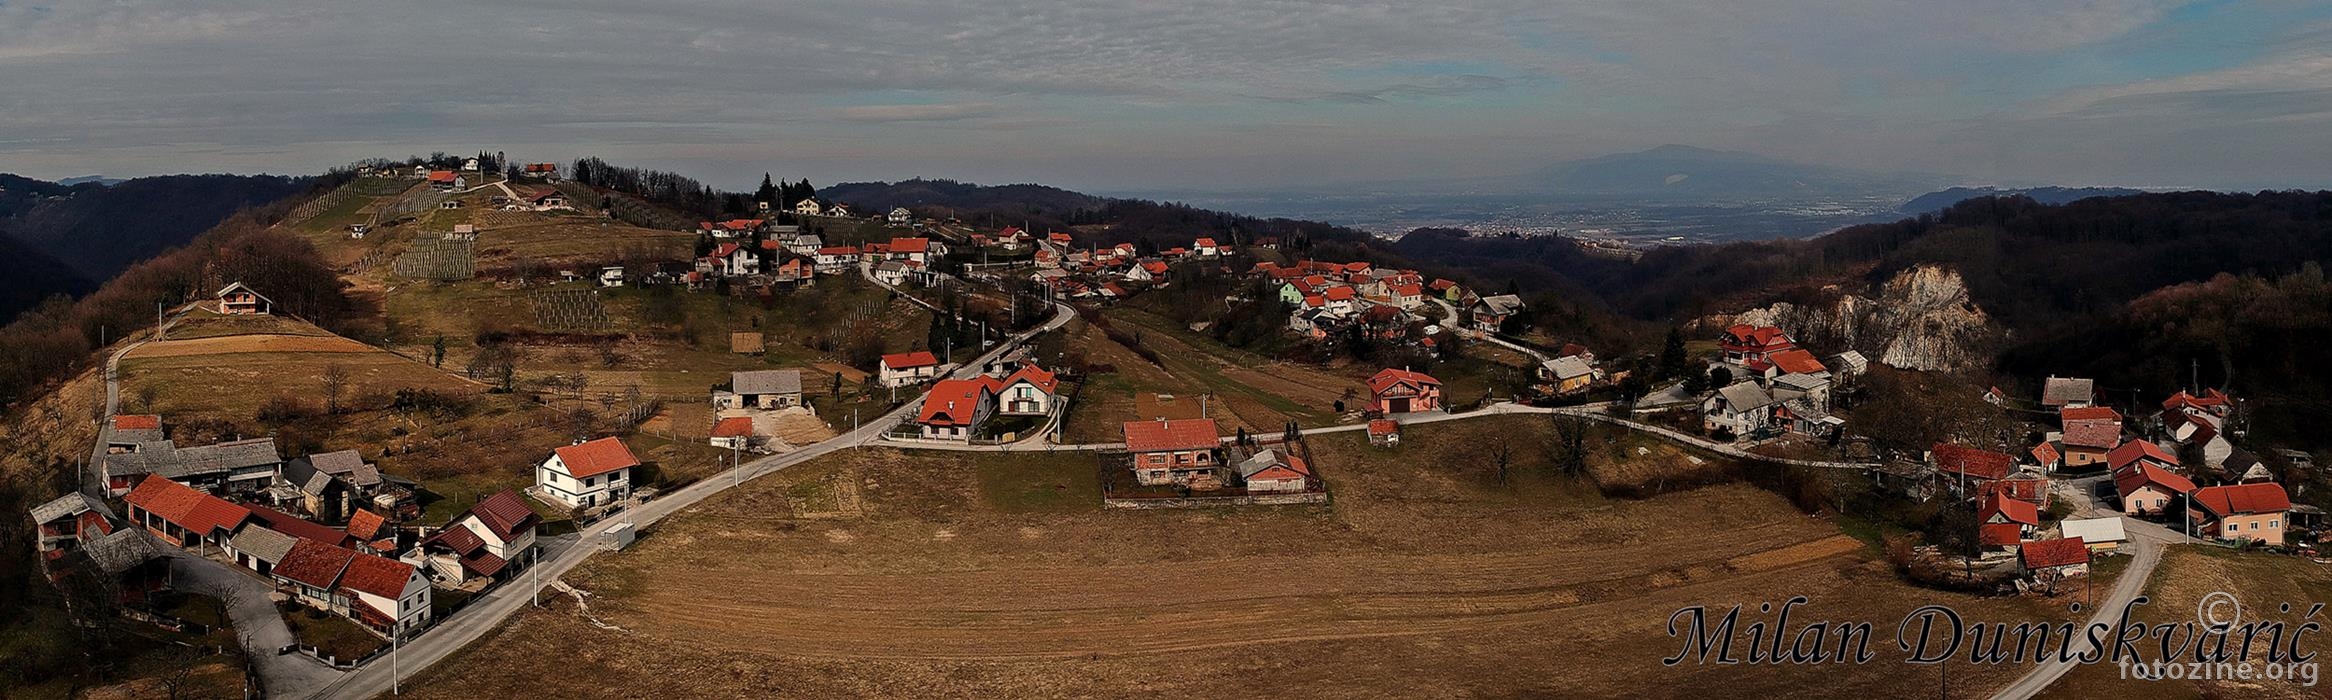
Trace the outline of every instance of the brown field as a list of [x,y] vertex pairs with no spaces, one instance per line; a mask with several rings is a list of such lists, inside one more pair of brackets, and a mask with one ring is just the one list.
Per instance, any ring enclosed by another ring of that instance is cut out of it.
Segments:
[[[2148,581],[2145,593],[2151,600],[2134,617],[2152,624],[2185,622],[2196,618],[2198,606],[2205,596],[2218,591],[2235,593],[2242,607],[2241,619],[2283,621],[2296,628],[2311,604],[2332,600],[2332,568],[2300,558],[2255,552],[2237,552],[2206,546],[2173,546]],[[2122,678],[2119,669],[2108,662],[2075,668],[2042,695],[2046,698],[2084,698],[2107,697],[2140,699],[2169,698],[2325,698],[2325,687],[2307,688],[2292,682],[2221,680],[2189,680],[2145,681]],[[2302,653],[2323,650],[2321,636],[2311,634],[2300,642]],[[2158,638],[2144,643],[2148,659],[2158,656]],[[2264,664],[2264,635],[2252,657]],[[2278,609],[2285,602],[2294,608],[2287,614]]]
[[1333,425],[1342,419],[1332,411],[1336,400],[1346,400],[1348,410],[1358,410],[1366,388],[1361,380],[1294,363],[1276,361],[1227,347],[1209,338],[1165,328],[1164,321],[1135,310],[1111,311],[1122,326],[1142,329],[1142,343],[1158,354],[1164,366],[1153,364],[1080,321],[1072,325],[1070,345],[1085,352],[1090,363],[1114,366],[1115,373],[1097,375],[1079,393],[1064,428],[1065,442],[1112,442],[1120,439],[1120,425],[1126,421],[1157,417],[1159,406],[1140,404],[1142,395],[1173,395],[1176,405],[1187,403],[1194,408],[1206,394],[1209,414],[1220,419],[1226,432],[1244,426],[1250,431],[1277,432],[1290,419],[1307,426]]
[[257,353],[289,353],[312,354],[369,353],[382,351],[364,344],[334,335],[309,335],[260,334],[256,335],[228,335],[166,340],[146,344],[126,354],[124,360]]
[[[1874,664],[1813,667],[1661,665],[1680,646],[1662,628],[1676,608],[1813,597],[1800,619],[1870,620],[1883,641],[1904,612],[1931,601],[1996,620],[2054,613],[2018,599],[1980,599],[1905,587],[1858,542],[1763,491],[1731,484],[1636,501],[1607,500],[1526,458],[1512,483],[1497,485],[1466,446],[1529,425],[1500,420],[1417,427],[1398,451],[1369,449],[1357,434],[1315,438],[1313,450],[1337,500],[1332,507],[1156,512],[1100,511],[1088,495],[1091,466],[1079,455],[989,457],[860,449],[801,466],[705,503],[663,524],[631,551],[597,559],[567,579],[588,592],[589,624],[570,603],[522,617],[408,686],[426,698],[526,694],[583,697],[881,696],[885,697],[1170,696],[1287,697],[1766,696],[1812,688],[1833,696],[1898,697],[1930,693],[1935,669],[1898,663],[1891,642],[1873,641]],[[1953,689],[1993,687],[2010,677],[2005,669],[1954,667]]]

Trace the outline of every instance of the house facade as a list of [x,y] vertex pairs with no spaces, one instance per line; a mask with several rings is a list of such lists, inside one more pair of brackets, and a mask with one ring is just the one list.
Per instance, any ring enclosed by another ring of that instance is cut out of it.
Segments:
[[618,438],[607,437],[557,448],[536,470],[538,492],[548,499],[573,508],[587,508],[619,501],[629,496],[632,490],[631,475],[640,462]]
[[920,438],[934,440],[969,441],[996,412],[997,401],[992,377],[980,377],[972,379],[944,379],[934,384],[919,408],[917,420]]
[[878,370],[878,380],[883,386],[893,388],[912,385],[938,376],[942,369],[936,357],[926,350],[906,353],[889,354],[882,356]]
[[219,302],[220,313],[228,315],[267,315],[272,313],[273,307],[272,301],[238,281],[227,285],[216,292],[215,296]]
[[1372,376],[1366,383],[1372,394],[1374,410],[1385,415],[1438,410],[1442,410],[1442,387],[1440,381],[1423,373],[1401,369],[1387,368]]
[[2194,490],[2187,500],[2190,516],[2199,534],[2226,540],[2254,540],[2270,545],[2279,546],[2285,543],[2285,531],[2292,506],[2288,494],[2280,484],[2268,482],[2207,487]]
[[1214,478],[1222,466],[1217,455],[1220,443],[1217,425],[1213,419],[1194,419],[1131,421],[1122,425],[1126,447],[1132,458],[1131,466],[1138,483],[1145,485],[1189,484],[1194,479]]

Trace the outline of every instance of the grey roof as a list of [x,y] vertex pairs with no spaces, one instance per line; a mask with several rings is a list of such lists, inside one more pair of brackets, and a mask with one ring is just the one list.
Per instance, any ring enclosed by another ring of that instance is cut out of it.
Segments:
[[1283,464],[1284,460],[1278,448],[1268,448],[1260,451],[1238,464],[1237,469],[1242,478],[1250,477],[1257,473],[1271,468],[1276,465]]
[[1860,351],[1849,350],[1833,356],[1834,363],[1844,370],[1851,372],[1860,372],[1866,370],[1868,366],[1868,360]]
[[1725,387],[1717,392],[1731,410],[1738,412],[1770,405],[1774,403],[1773,397],[1754,382],[1744,381]]
[[819,236],[812,234],[799,234],[786,237],[786,245],[791,246],[800,246],[804,245],[816,247],[822,245],[822,240]]
[[1782,375],[1774,379],[1773,383],[1777,386],[1800,391],[1811,391],[1826,386],[1830,383],[1827,378],[1819,376],[1800,373],[1791,373]]
[[739,395],[782,394],[798,394],[802,392],[801,374],[800,370],[755,370],[755,371],[732,372],[732,390]]
[[94,511],[102,513],[110,520],[115,516],[106,503],[80,492],[73,492],[30,509],[31,519],[36,523],[46,523],[77,516],[85,512]]
[[247,553],[270,564],[279,563],[295,544],[298,539],[290,535],[255,524],[246,524],[230,539],[230,546],[237,551]]
[[282,462],[273,438],[256,438],[181,449],[168,442],[140,444],[135,452],[107,456],[108,472],[116,475],[148,473],[174,479],[189,476],[225,472],[251,467],[278,464]]
[[1592,366],[1581,357],[1574,355],[1557,358],[1544,363],[1544,367],[1556,378],[1563,379],[1591,375],[1593,371]]
[[1489,312],[1497,314],[1511,314],[1521,310],[1525,305],[1521,298],[1515,295],[1498,295],[1480,298],[1478,305],[1486,308]]
[[878,271],[905,271],[905,266],[898,261],[884,261],[877,264],[874,269]]
[[316,470],[341,478],[357,486],[364,487],[378,486],[381,482],[381,476],[376,467],[364,460],[358,451],[351,449],[310,455],[306,458]]
[[2045,380],[2042,395],[2042,404],[2050,406],[2059,406],[2074,402],[2089,402],[2095,399],[2094,381],[2090,379],[2049,377]]
[[284,464],[278,475],[283,483],[307,495],[320,496],[329,488],[336,477],[312,466],[313,456],[292,459]]
[[114,575],[124,572],[160,555],[159,549],[143,530],[138,528],[123,528],[110,535],[88,542],[82,550],[103,570]]

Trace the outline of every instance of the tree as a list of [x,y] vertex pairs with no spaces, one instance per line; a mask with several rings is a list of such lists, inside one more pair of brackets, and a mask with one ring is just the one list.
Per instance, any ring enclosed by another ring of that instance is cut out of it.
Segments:
[[1517,452],[1517,441],[1512,431],[1494,431],[1480,442],[1483,458],[1492,464],[1496,481],[1499,485],[1506,485],[1510,482],[1513,463]]
[[1711,367],[1708,373],[1708,388],[1719,389],[1729,386],[1733,383],[1734,375],[1729,368],[1723,366]]
[[1568,476],[1578,476],[1586,471],[1586,443],[1590,425],[1587,417],[1566,413],[1550,414],[1553,429],[1550,433],[1549,457],[1559,473]]
[[1670,378],[1683,373],[1688,367],[1688,359],[1684,342],[1679,327],[1670,326],[1656,367],[1657,377],[1662,378]]
[[435,337],[433,344],[432,357],[432,363],[433,367],[441,368],[444,360],[447,349],[447,342],[444,334],[440,334]]
[[342,409],[340,401],[350,379],[350,374],[346,367],[339,363],[330,363],[321,374],[327,406],[327,413],[338,414]]

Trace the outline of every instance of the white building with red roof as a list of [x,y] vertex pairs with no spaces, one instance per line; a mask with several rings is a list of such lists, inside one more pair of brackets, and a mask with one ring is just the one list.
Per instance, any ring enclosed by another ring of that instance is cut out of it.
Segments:
[[994,378],[982,376],[970,379],[946,379],[935,383],[919,407],[917,421],[921,438],[938,440],[969,441],[994,414],[997,406]]
[[878,372],[878,380],[883,386],[893,388],[912,385],[939,376],[942,370],[941,364],[933,353],[925,350],[905,353],[882,355]]
[[632,488],[631,476],[640,463],[624,443],[616,437],[607,437],[557,448],[537,469],[537,493],[552,501],[572,507],[586,508],[616,502],[628,497]]
[[1122,429],[1127,449],[1132,456],[1132,468],[1139,483],[1146,485],[1185,484],[1195,477],[1214,474],[1221,465],[1216,453],[1220,445],[1220,436],[1214,419],[1195,419],[1132,421],[1123,424]]
[[1011,416],[1042,416],[1052,412],[1058,387],[1057,374],[1032,364],[1028,364],[995,382],[999,414]]
[[2191,520],[2198,534],[2229,540],[2256,540],[2265,544],[2279,546],[2285,543],[2286,521],[2292,506],[2289,496],[2281,484],[2270,482],[2201,487],[2190,493],[2187,500]]
[[540,517],[516,492],[505,490],[481,500],[421,542],[407,557],[407,561],[426,566],[439,577],[457,584],[478,577],[497,577],[531,564]]

